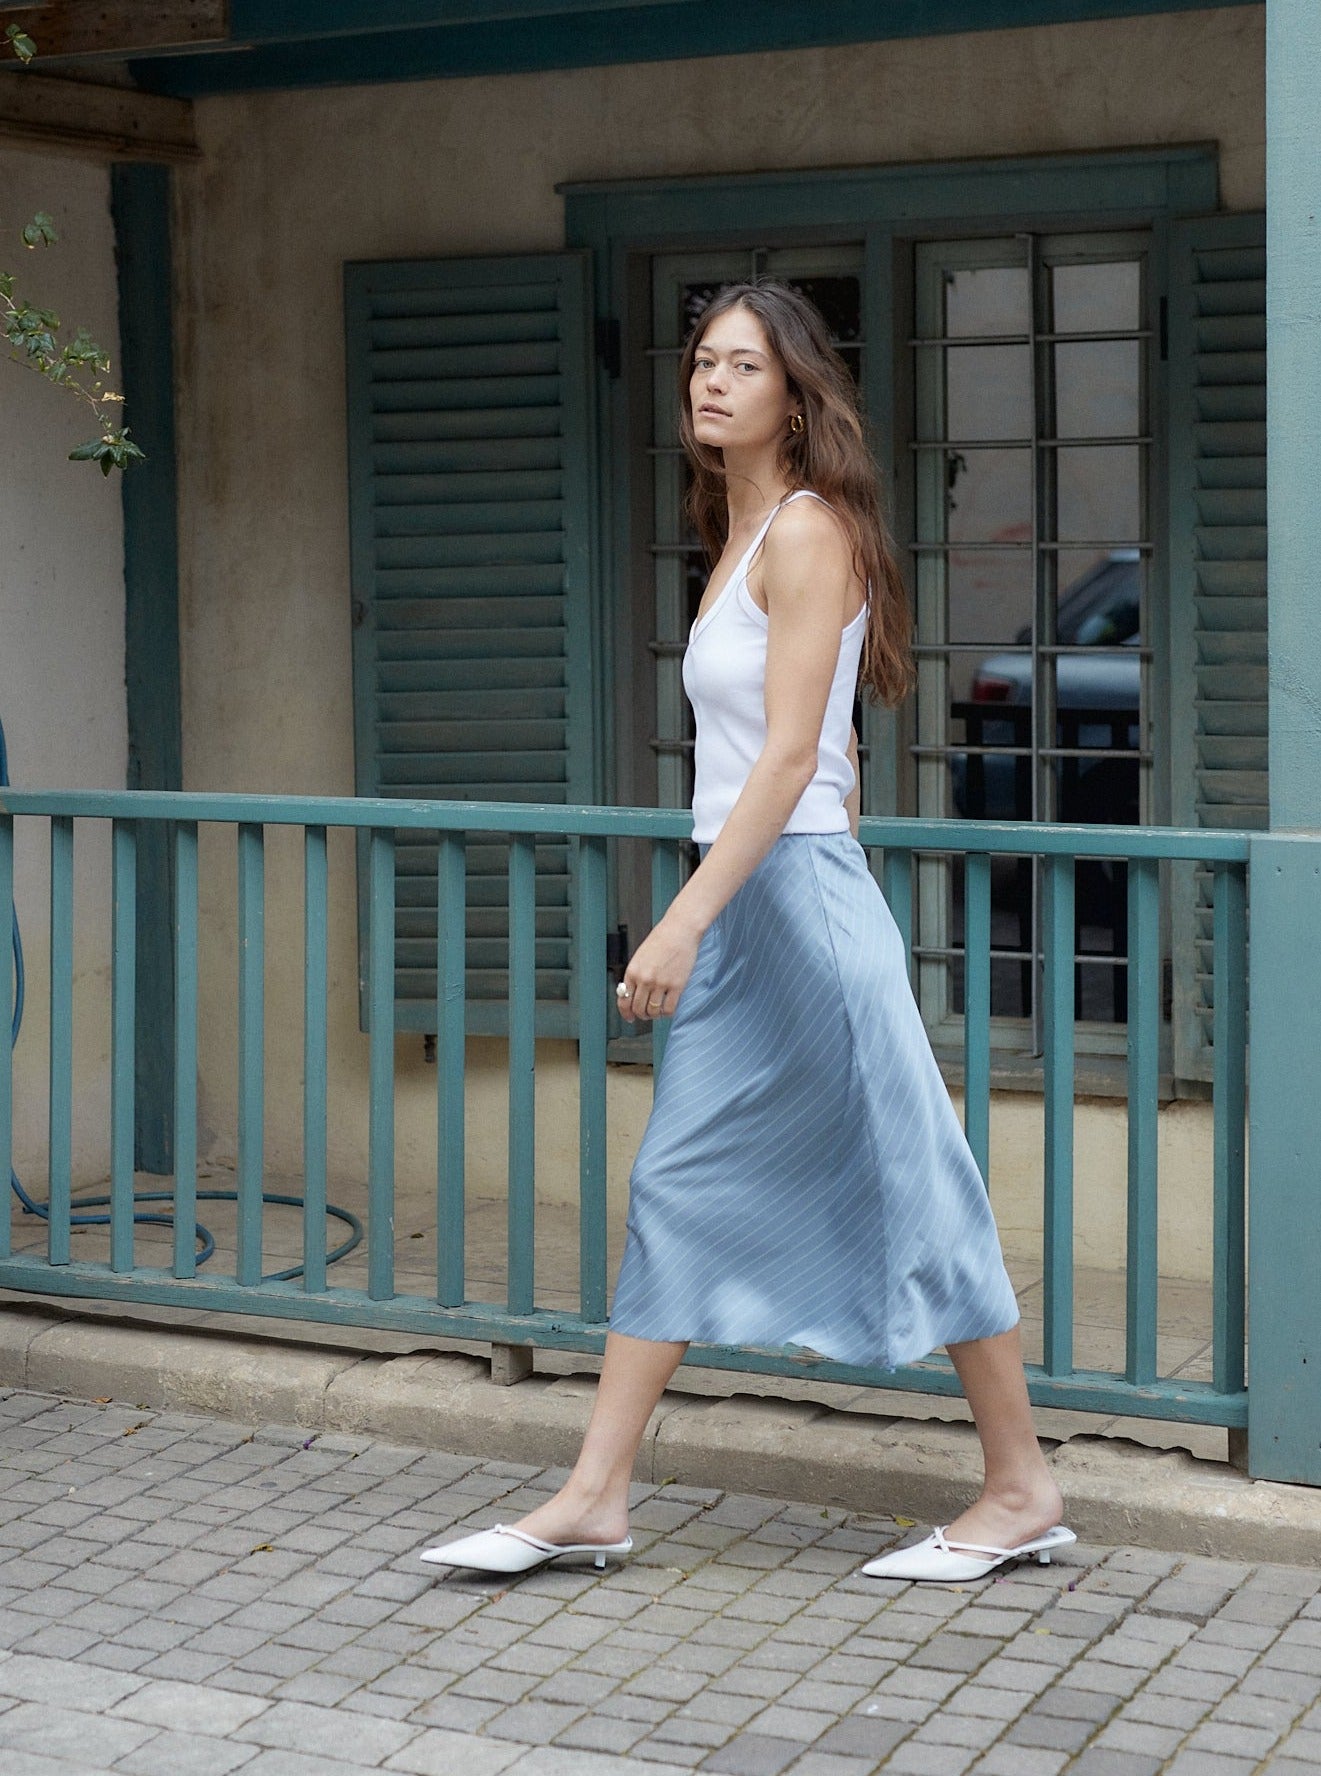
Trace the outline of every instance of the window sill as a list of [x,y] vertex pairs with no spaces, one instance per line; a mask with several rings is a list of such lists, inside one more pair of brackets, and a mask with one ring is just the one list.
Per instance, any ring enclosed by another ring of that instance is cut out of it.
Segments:
[[[1127,1061],[1123,1055],[1078,1053],[1075,1060],[1074,1099],[1128,1099]],[[1042,1059],[1026,1054],[1002,1053],[991,1058],[990,1085],[992,1090],[1045,1095]],[[1168,1071],[1158,1074],[1157,1095],[1161,1104],[1179,1100],[1210,1100],[1210,1082],[1174,1078]],[[964,1082],[964,1065],[961,1053],[937,1047],[934,1053],[947,1087],[962,1089]]]

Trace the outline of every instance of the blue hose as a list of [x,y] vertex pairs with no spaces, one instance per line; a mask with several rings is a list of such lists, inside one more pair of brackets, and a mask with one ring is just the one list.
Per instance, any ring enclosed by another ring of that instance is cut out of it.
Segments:
[[[12,911],[11,939],[15,974],[15,991],[10,1040],[15,1046],[21,1029],[25,999],[25,968],[20,927],[16,907]],[[324,1213],[349,1227],[349,1236],[325,1255],[327,1266],[344,1259],[363,1241],[362,1221],[353,1212],[333,1204],[326,1204]],[[34,1199],[24,1187],[12,1166],[9,1182],[25,1213],[49,1221],[49,1204]],[[199,1223],[194,1231],[198,1244],[196,1264],[203,1265],[215,1254],[215,1240],[209,1230]],[[261,1201],[269,1205],[306,1210],[305,1197],[263,1191]],[[172,1214],[148,1211],[133,1213],[135,1225],[175,1226]],[[70,1226],[110,1226],[110,1214],[71,1213]],[[174,1201],[174,1191],[135,1191],[132,1200],[136,1205]],[[203,1190],[196,1192],[196,1201],[239,1202],[237,1190]],[[0,722],[0,788],[9,784],[7,750],[3,726]],[[287,1281],[304,1274],[301,1264],[263,1276],[262,1282]],[[110,1208],[112,1197],[105,1195],[79,1199],[79,1210]]]

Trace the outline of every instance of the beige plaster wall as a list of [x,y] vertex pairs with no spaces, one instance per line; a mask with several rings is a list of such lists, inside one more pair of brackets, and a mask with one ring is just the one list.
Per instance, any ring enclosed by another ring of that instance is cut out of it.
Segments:
[[[197,107],[203,162],[178,174],[179,346],[185,776],[189,788],[351,794],[353,785],[341,292],[345,260],[554,249],[563,243],[558,181],[867,163],[1216,141],[1228,208],[1264,202],[1263,10],[1250,6],[1132,20],[690,62],[207,100]],[[296,858],[282,840],[272,841],[268,1133],[271,1166],[296,1173],[300,1146],[299,946],[301,913]],[[357,1029],[353,883],[347,846],[333,851],[331,996],[332,1166],[339,1177],[361,1175],[366,1138],[366,1042]],[[233,1153],[235,1109],[232,841],[224,840],[224,872],[207,876],[202,1094],[206,1149],[219,1160]],[[1080,1250],[1094,1261],[1120,1259],[1122,1231],[1123,1106],[1080,1106]],[[1010,1236],[1030,1240],[1040,1198],[1040,1103],[1010,1095],[995,1106],[995,1196]],[[576,1057],[570,1045],[544,1044],[539,1055],[539,1168],[544,1191],[570,1194],[576,1170]],[[434,1077],[416,1039],[399,1042],[398,1149],[401,1180],[418,1189],[434,1174]],[[472,1043],[469,1188],[501,1188],[505,1109],[501,1045]],[[1170,1202],[1201,1202],[1209,1188],[1209,1117],[1189,1105],[1166,1113],[1162,1134]],[[649,1098],[649,1077],[612,1073],[611,1185],[621,1191]],[[1206,1268],[1203,1245],[1178,1233],[1191,1217],[1173,1211],[1166,1267],[1191,1275]]]
[[[96,431],[90,411],[32,374],[0,360],[0,433],[6,443],[0,485],[0,713],[9,743],[11,779],[24,788],[123,788],[127,758],[124,673],[124,600],[120,487],[90,465],[68,463],[67,452]],[[107,170],[67,158],[0,149],[0,265],[21,275],[20,293],[57,311],[68,325],[84,324],[113,357],[117,350],[116,280]],[[101,1178],[108,1165],[108,834],[98,826],[81,834],[75,867],[75,1174],[81,1180]],[[15,1059],[15,1156],[20,1178],[42,1195],[46,1184],[49,879],[46,823],[19,821],[16,830],[16,894],[28,971],[28,1005]],[[61,239],[54,248],[28,253],[17,242],[23,224],[39,209],[51,213]]]

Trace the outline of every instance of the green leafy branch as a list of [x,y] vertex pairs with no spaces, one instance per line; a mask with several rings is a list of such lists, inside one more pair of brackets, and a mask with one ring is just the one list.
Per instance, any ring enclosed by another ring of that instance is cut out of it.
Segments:
[[[0,333],[8,346],[11,360],[65,389],[91,407],[98,423],[98,435],[70,451],[70,460],[98,462],[104,475],[145,457],[115,412],[124,399],[104,383],[110,369],[110,358],[83,327],[77,328],[72,337],[61,339],[62,324],[57,313],[27,300],[18,292],[16,274],[0,271]],[[23,227],[21,240],[29,252],[55,244],[57,238],[52,218],[42,211]],[[33,42],[16,24],[5,27],[4,42],[24,64],[31,61],[36,52]]]

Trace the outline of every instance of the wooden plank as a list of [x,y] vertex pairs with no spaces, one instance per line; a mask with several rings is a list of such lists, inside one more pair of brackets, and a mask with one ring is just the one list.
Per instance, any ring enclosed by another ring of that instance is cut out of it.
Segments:
[[125,160],[157,162],[188,161],[201,157],[193,127],[193,107],[190,101],[57,77],[44,72],[26,71],[0,80],[0,141],[7,147],[29,148],[40,153],[66,153],[97,160]]
[[4,25],[16,25],[35,41],[41,59],[102,56],[114,58],[168,50],[187,50],[229,41],[229,0],[99,0],[45,0],[45,3],[4,11]]

